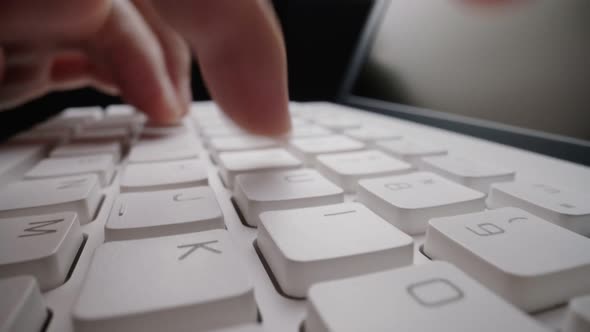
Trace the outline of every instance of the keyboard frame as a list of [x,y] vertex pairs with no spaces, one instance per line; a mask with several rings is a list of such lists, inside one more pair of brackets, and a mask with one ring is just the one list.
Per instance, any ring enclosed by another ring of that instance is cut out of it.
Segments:
[[[342,107],[342,114],[357,116],[380,125],[389,124],[394,128],[403,128],[403,135],[435,142],[448,148],[450,152],[457,151],[462,155],[485,162],[493,163],[516,170],[516,180],[538,181],[581,191],[590,187],[590,168],[580,165],[512,147],[453,132],[379,114]],[[219,177],[217,168],[212,162],[201,143],[197,145],[202,160],[208,166],[209,185],[215,193],[224,215],[225,223],[236,248],[255,284],[255,295],[265,331],[298,332],[305,317],[306,301],[287,298],[278,293],[258,256],[253,245],[256,238],[256,229],[243,225],[231,201],[231,192],[224,187]],[[127,160],[123,159],[110,186],[103,189],[105,198],[94,221],[81,226],[87,238],[72,274],[65,284],[43,294],[52,315],[46,332],[67,332],[74,331],[70,316],[71,310],[76,300],[92,258],[93,252],[104,240],[104,227],[115,199],[119,192],[119,177]],[[537,313],[534,317],[553,329],[559,328],[564,315],[565,305],[557,308]],[[421,264],[429,260],[418,250],[423,243],[424,235],[414,236],[414,264]],[[319,109],[328,105],[322,102],[307,103]],[[186,123],[191,130],[195,130],[192,119],[187,118]],[[14,175],[14,179],[19,179],[29,169],[22,169],[22,173]],[[210,102],[196,102],[196,108],[206,105]],[[348,194],[345,201],[354,201],[354,195]]]

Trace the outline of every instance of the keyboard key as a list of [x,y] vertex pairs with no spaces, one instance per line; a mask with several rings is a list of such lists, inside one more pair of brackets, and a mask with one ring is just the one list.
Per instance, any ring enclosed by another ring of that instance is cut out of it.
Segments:
[[34,278],[27,276],[20,276],[14,278],[4,279],[0,279],[0,294],[3,294],[0,298],[0,331],[7,332],[37,332],[42,331],[48,315],[42,296],[36,283]]
[[321,116],[316,118],[315,121],[317,124],[326,128],[337,131],[341,131],[349,129],[360,128],[362,123],[360,122],[358,118],[354,117],[348,117],[340,115],[338,117],[330,116]]
[[266,137],[247,135],[237,136],[215,137],[210,140],[208,145],[212,154],[216,157],[221,152],[225,152],[247,150],[256,150],[277,147],[279,144],[277,140]]
[[584,296],[576,297],[569,302],[568,311],[564,322],[561,331],[566,332],[585,332],[590,331],[590,295],[586,295]]
[[131,148],[128,159],[130,163],[139,163],[165,161],[193,159],[198,157],[198,149],[196,140],[187,135],[179,135],[165,138],[153,139],[143,139]]
[[218,329],[207,331],[210,332],[264,332],[268,330],[266,328],[265,330],[261,324],[242,324],[238,326],[234,326],[227,328]]
[[255,302],[253,285],[234,250],[227,232],[223,229],[204,232],[139,240],[111,242],[102,245],[96,250],[78,299],[74,306],[72,315],[76,331],[141,331],[145,332],[160,331],[201,331],[244,323],[255,323],[257,318],[257,307]]
[[314,332],[393,331],[449,331],[466,332],[470,331],[487,332],[508,331],[531,332],[550,332],[538,323],[504,301],[453,266],[442,262],[429,263],[314,285],[310,290],[307,319],[304,323],[306,332]]
[[0,184],[6,183],[21,175],[23,171],[27,169],[41,159],[44,153],[44,149],[43,146],[35,145],[19,145],[17,146],[4,146],[0,148]]
[[71,212],[65,213],[42,215],[4,219],[0,219],[0,278],[22,275],[31,275],[36,278],[42,290],[48,290],[63,284],[83,241],[83,237],[77,215]]
[[208,176],[205,166],[200,160],[194,159],[187,159],[187,160],[132,164],[127,165],[120,181],[121,191],[126,192],[151,191],[158,190],[175,189],[207,185],[208,181]]
[[109,218],[105,228],[105,241],[114,241],[144,238],[196,232],[214,229],[221,229],[225,227],[222,213],[212,190],[208,187],[190,188],[152,192],[123,194],[119,196],[114,204]]
[[485,209],[484,194],[445,179],[437,175],[426,172],[417,172],[404,175],[394,176],[371,179],[360,180],[358,188],[358,201],[362,203],[401,230],[411,235],[425,233],[428,220],[432,218],[481,211]]
[[400,139],[403,137],[395,130],[391,128],[378,127],[374,126],[362,126],[364,127],[353,129],[346,130],[342,133],[352,138],[369,144],[373,143],[378,140],[383,140]]
[[75,107],[67,108],[59,114],[59,118],[64,119],[75,119],[80,120],[84,122],[89,122],[101,120],[103,118],[104,114],[102,107],[98,106],[89,106],[87,107]]
[[328,136],[305,138],[291,138],[290,143],[291,149],[296,156],[304,161],[307,165],[311,165],[315,163],[315,157],[320,154],[343,152],[359,150],[363,149],[366,146],[361,142],[357,141],[345,136],[339,135],[332,135]]
[[116,104],[112,105],[108,105],[105,111],[105,116],[111,118],[132,118],[136,117],[139,114],[132,106],[123,104]]
[[36,215],[68,211],[77,212],[81,224],[88,223],[93,219],[102,198],[97,176],[93,174],[88,175],[23,181],[12,183],[0,189],[0,218],[5,218]]
[[121,158],[121,146],[119,142],[87,142],[82,143],[73,143],[60,146],[51,151],[50,157],[55,158],[71,157],[88,156],[104,154],[109,154],[113,156],[113,160],[117,163]]
[[421,157],[443,155],[447,154],[447,150],[434,144],[432,144],[410,140],[405,138],[399,139],[379,141],[375,143],[376,147],[395,157],[409,162],[418,167]]
[[571,230],[580,234],[590,236],[590,206],[589,193],[575,192],[566,190],[545,184],[541,183],[531,183],[516,181],[518,182],[492,184],[487,202],[488,208],[492,209],[509,206],[517,207],[532,213],[541,218]]
[[504,208],[478,213],[431,219],[423,249],[430,258],[446,260],[454,264],[500,296],[522,309],[528,311],[535,311],[548,308],[566,302],[572,297],[578,294],[590,293],[590,239],[584,237],[552,224],[519,209],[513,208]]
[[317,156],[317,169],[330,180],[338,185],[348,192],[354,192],[359,180],[365,178],[372,178],[407,173],[414,168],[409,164],[391,157],[380,151],[374,150],[368,150],[366,151],[352,152],[321,155]]
[[259,214],[265,211],[284,209],[291,209],[333,204],[343,202],[344,196],[342,190],[320,175],[317,171],[309,169],[300,169],[302,170],[280,171],[250,174],[242,174],[237,176],[234,191],[234,198],[247,224],[256,227],[259,223]]
[[130,132],[128,128],[101,128],[97,129],[85,129],[80,132],[76,133],[74,137],[74,142],[111,142],[115,141],[127,144],[132,133]]
[[251,151],[227,152],[220,153],[218,158],[220,176],[227,187],[232,188],[234,184],[235,177],[240,174],[268,171],[271,170],[286,170],[300,168],[303,163],[285,150],[280,148],[270,149]]
[[113,160],[113,156],[109,154],[66,158],[51,158],[45,159],[40,162],[28,172],[24,175],[26,179],[33,179],[48,178],[88,174],[96,174],[102,187],[108,186],[113,177],[115,169],[115,164]]
[[247,133],[238,127],[232,124],[219,124],[221,125],[203,127],[201,130],[201,134],[204,138],[208,140],[216,137],[239,136],[247,135]]
[[278,211],[269,211],[261,214],[257,242],[260,250],[269,265],[283,292],[290,296],[302,298],[306,296],[310,286],[318,282],[370,273],[412,264],[413,248],[412,238],[397,229],[359,203],[344,203],[334,205]]
[[291,132],[289,133],[290,137],[295,138],[302,138],[322,136],[327,136],[332,134],[332,131],[320,126],[309,124],[307,125],[297,126],[292,128]]
[[435,156],[422,158],[420,168],[426,171],[434,172],[442,176],[461,184],[484,193],[488,193],[491,184],[501,182],[509,182],[514,180],[515,175],[515,171],[506,169],[496,166],[463,158],[446,155],[444,156]]
[[178,135],[186,135],[188,132],[188,128],[183,122],[178,124],[170,125],[166,126],[152,125],[149,124],[143,127],[141,134],[142,137],[164,138],[171,137]]

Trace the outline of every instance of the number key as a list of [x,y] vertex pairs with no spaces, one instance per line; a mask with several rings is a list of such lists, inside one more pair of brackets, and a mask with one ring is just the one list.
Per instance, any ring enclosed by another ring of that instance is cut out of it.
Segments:
[[443,218],[431,219],[424,246],[424,252],[432,258],[445,260],[455,264],[464,271],[510,302],[527,311],[535,311],[563,303],[573,296],[590,292],[590,239],[552,224],[522,210],[515,208],[504,208],[477,213]]

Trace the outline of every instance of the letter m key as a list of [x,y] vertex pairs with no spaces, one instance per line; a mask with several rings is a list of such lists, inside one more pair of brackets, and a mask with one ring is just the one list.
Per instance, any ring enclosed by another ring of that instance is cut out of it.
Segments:
[[19,238],[43,235],[57,232],[57,228],[51,228],[51,226],[64,221],[64,219],[57,219],[53,220],[43,221],[29,222],[28,224],[30,227],[24,229],[22,234],[18,236]]

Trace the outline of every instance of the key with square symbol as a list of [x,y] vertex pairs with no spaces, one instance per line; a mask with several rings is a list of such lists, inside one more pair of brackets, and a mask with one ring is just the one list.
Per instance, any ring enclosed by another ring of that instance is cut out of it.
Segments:
[[121,192],[136,192],[174,189],[191,187],[207,185],[208,179],[206,168],[202,161],[195,159],[186,159],[188,160],[171,161],[148,163],[128,164],[126,167],[120,181]]
[[45,303],[35,279],[30,276],[21,276],[13,278],[0,279],[0,309],[0,331],[5,332],[37,332],[42,331],[48,316],[48,312]]
[[72,313],[75,330],[80,332],[93,331],[170,331],[201,331],[244,323],[255,323],[257,319],[257,307],[255,302],[253,284],[234,250],[228,233],[223,229],[203,232],[138,240],[111,242],[102,245],[96,250]]
[[93,174],[97,175],[99,182],[102,187],[108,186],[113,178],[116,166],[112,155],[108,154],[99,155],[63,158],[48,158],[43,160],[25,174],[25,179],[36,179],[51,178],[87,174]]
[[121,157],[122,150],[119,142],[84,142],[80,143],[72,143],[60,146],[51,151],[50,157],[54,158],[69,157],[75,157],[96,155],[105,154],[112,154],[114,162],[118,163]]
[[121,194],[114,204],[105,228],[105,241],[114,241],[145,238],[194,232],[216,229],[221,229],[225,227],[222,213],[214,193],[209,187],[195,187],[190,188],[137,193]]
[[435,144],[411,140],[403,137],[398,139],[378,141],[375,143],[376,147],[393,156],[411,163],[418,166],[422,157],[444,155],[448,153],[446,149]]
[[407,267],[351,278],[317,284],[310,288],[307,316],[304,324],[306,332],[392,331],[392,327],[400,331],[472,331],[487,332],[508,331],[531,332],[551,332],[539,323],[479,284],[451,264],[440,262],[431,262],[424,264]]
[[590,293],[590,239],[550,223],[522,210],[515,208],[503,208],[478,213],[431,219],[429,225],[424,246],[424,253],[434,259],[439,259],[451,262],[493,291],[518,307],[529,312],[545,309],[567,302],[570,298],[578,294]]
[[425,233],[428,220],[432,218],[481,211],[485,209],[485,194],[455,183],[429,172],[416,172],[411,174],[360,180],[356,199],[401,230],[412,235]]
[[0,219],[0,278],[22,275],[31,275],[36,278],[42,290],[48,290],[59,286],[63,284],[83,241],[83,236],[77,215],[71,212],[63,213]]
[[231,189],[234,185],[234,180],[237,175],[242,174],[278,170],[285,170],[294,169],[302,167],[302,162],[284,149],[280,148],[269,149],[250,151],[224,152],[219,154],[219,173],[225,185]]
[[546,220],[586,236],[590,235],[590,192],[577,192],[566,190],[542,183],[532,183],[517,181],[509,183],[500,183],[492,185],[487,202],[488,208],[493,209],[508,206],[518,207],[536,215]]
[[448,155],[440,156],[426,157],[422,158],[420,168],[426,171],[430,171],[438,174],[451,180],[484,193],[488,193],[490,187],[493,183],[506,182],[510,182],[514,180],[515,176],[515,171],[507,169],[497,166],[464,158]]
[[371,178],[408,173],[413,169],[413,166],[403,161],[398,160],[378,150],[367,150],[365,151],[351,152],[321,155],[317,156],[317,169],[330,180],[340,186],[347,192],[355,192],[359,180],[367,178]]
[[300,298],[305,297],[310,286],[314,283],[370,273],[412,264],[413,252],[413,241],[411,237],[400,231],[359,203],[344,203],[317,207],[265,212],[261,214],[257,242],[259,248],[283,292],[287,295]]
[[308,165],[314,164],[316,156],[321,154],[343,152],[360,150],[365,147],[364,143],[352,139],[342,135],[331,135],[327,136],[304,138],[292,138],[290,141],[290,145],[291,149],[296,156],[304,161]]
[[572,299],[569,303],[566,316],[563,322],[563,325],[561,331],[566,332],[585,332],[590,331],[590,294],[582,296],[580,296]]
[[81,224],[85,224],[93,220],[102,199],[99,182],[97,176],[93,174],[88,175],[21,181],[9,184],[0,189],[0,218],[6,218],[72,211],[77,213]]
[[303,169],[299,170],[282,171],[248,174],[242,174],[237,176],[233,194],[236,202],[247,224],[256,227],[260,220],[259,216],[262,212],[281,209],[292,209],[339,203],[343,202],[344,198],[343,190],[333,184],[322,176],[317,171],[310,169]]

